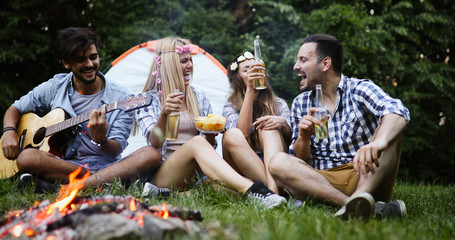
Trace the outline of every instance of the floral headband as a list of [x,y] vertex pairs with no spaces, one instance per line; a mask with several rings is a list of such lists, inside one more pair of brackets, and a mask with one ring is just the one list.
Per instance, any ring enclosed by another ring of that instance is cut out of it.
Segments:
[[[174,52],[178,54],[187,53],[187,52],[190,53],[193,51],[193,46],[191,45],[182,45],[176,47],[175,51],[173,50],[162,52],[156,52],[158,53],[154,56],[157,68],[159,69],[160,66],[162,62],[161,61],[161,54],[163,53]],[[151,75],[156,76],[156,81],[159,95],[161,96],[162,95],[161,84],[161,79],[157,71],[155,71],[151,73],[153,74]]]
[[247,51],[248,52],[246,52],[238,57],[230,66],[230,68],[232,71],[236,71],[238,68],[240,63],[246,60],[249,60],[254,58],[253,54]]
[[180,45],[182,46],[177,46],[176,50],[174,51],[179,54],[180,54],[188,52],[191,53],[193,50],[193,46],[191,45]]
[[191,45],[181,45],[176,47],[175,51],[173,50],[161,52],[157,52],[157,55],[155,55],[155,60],[158,68],[161,64],[161,57],[160,57],[162,53],[165,53],[174,52],[179,54],[188,53],[186,52],[191,53],[193,50],[193,46]]

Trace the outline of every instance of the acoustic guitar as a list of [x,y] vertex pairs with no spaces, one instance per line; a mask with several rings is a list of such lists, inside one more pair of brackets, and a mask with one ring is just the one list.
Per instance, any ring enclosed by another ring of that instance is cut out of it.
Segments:
[[[65,120],[66,114],[63,109],[58,108],[53,110],[41,118],[34,113],[27,113],[22,115],[16,127],[20,151],[27,148],[35,148],[40,150],[49,152],[59,157],[63,158],[63,153],[68,142],[72,140],[76,136],[77,130],[77,125],[89,120],[90,116],[90,112],[86,112],[71,118]],[[129,96],[123,100],[118,102],[112,103],[106,106],[106,112],[117,110],[130,111],[144,107],[149,106],[152,100],[150,94],[146,93],[139,93],[141,94]],[[14,175],[18,170],[16,160],[10,160],[5,157],[0,147],[0,179],[8,178]],[[2,142],[3,136],[0,140],[0,146]]]

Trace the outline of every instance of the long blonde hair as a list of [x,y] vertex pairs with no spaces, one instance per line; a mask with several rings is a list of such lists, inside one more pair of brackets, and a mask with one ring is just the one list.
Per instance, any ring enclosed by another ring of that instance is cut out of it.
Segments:
[[[154,91],[159,92],[161,105],[163,106],[167,95],[171,93],[176,89],[184,93],[184,102],[192,120],[193,116],[200,116],[200,110],[197,101],[196,94],[190,86],[185,87],[183,76],[183,73],[180,61],[179,53],[176,52],[177,47],[191,44],[189,40],[177,37],[165,37],[167,38],[160,39],[155,49],[156,54],[153,62],[151,66],[147,81],[143,89],[143,92],[150,92]],[[136,132],[137,127],[136,124],[133,128],[133,132]],[[193,70],[190,75],[193,76]]]
[[[191,44],[189,40],[176,37],[167,37],[160,40],[155,49],[156,53],[160,58],[161,64],[157,64],[156,58],[152,64],[148,78],[143,90],[144,92],[157,91],[161,90],[162,92],[160,98],[162,106],[167,96],[167,95],[171,93],[176,89],[177,89],[184,93],[185,98],[184,99],[187,109],[192,116],[198,116],[200,112],[197,102],[196,95],[191,87],[185,87],[182,68],[181,68],[179,55],[176,51],[177,47]],[[161,79],[161,84],[156,80],[159,78]],[[192,71],[190,75],[194,75]]]
[[[228,67],[227,75],[231,86],[231,94],[228,99],[238,111],[240,111],[245,97],[246,90],[246,86],[242,78],[239,73],[239,67],[234,70],[232,70],[230,66],[235,63],[239,66],[239,62],[236,60],[245,53],[240,53],[242,54],[237,54]],[[266,79],[267,88],[259,91],[258,98],[254,101],[253,106],[253,113],[252,120],[253,122],[258,118],[262,116],[271,115],[277,115],[276,97],[272,90],[271,86],[268,80]],[[256,129],[247,139],[251,147],[256,150],[260,148],[258,133]]]

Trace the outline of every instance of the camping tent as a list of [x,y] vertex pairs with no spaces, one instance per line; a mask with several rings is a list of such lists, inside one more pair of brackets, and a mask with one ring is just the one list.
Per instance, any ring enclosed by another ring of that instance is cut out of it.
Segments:
[[[205,93],[210,101],[215,114],[222,114],[223,107],[229,94],[230,86],[226,75],[227,71],[215,58],[197,45],[193,45],[192,57],[194,66],[193,71],[193,80],[191,85]],[[109,70],[105,74],[108,79],[118,82],[128,87],[136,94],[141,92],[147,79],[151,65],[153,61],[155,53],[155,49],[158,40],[146,42],[133,47],[124,53],[111,63]],[[141,133],[134,136],[131,134],[128,140],[129,145],[123,152],[124,157],[141,147],[147,145],[144,137]],[[221,134],[217,136],[218,146],[217,151],[221,156]]]

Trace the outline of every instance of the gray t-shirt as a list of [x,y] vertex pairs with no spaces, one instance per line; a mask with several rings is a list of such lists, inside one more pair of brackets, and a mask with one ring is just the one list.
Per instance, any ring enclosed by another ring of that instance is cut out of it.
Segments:
[[[87,127],[89,120],[80,124],[83,130],[80,132],[82,141],[81,141],[73,158],[67,160],[71,162],[89,169],[93,172],[97,171],[115,162],[109,161],[110,157],[104,157],[104,154],[100,148],[92,142],[92,137],[89,128]],[[86,112],[91,112],[91,111],[100,107],[99,105],[102,98],[104,94],[104,90],[92,95],[82,95],[76,92],[71,96],[70,100],[73,108],[76,114],[79,115]]]

